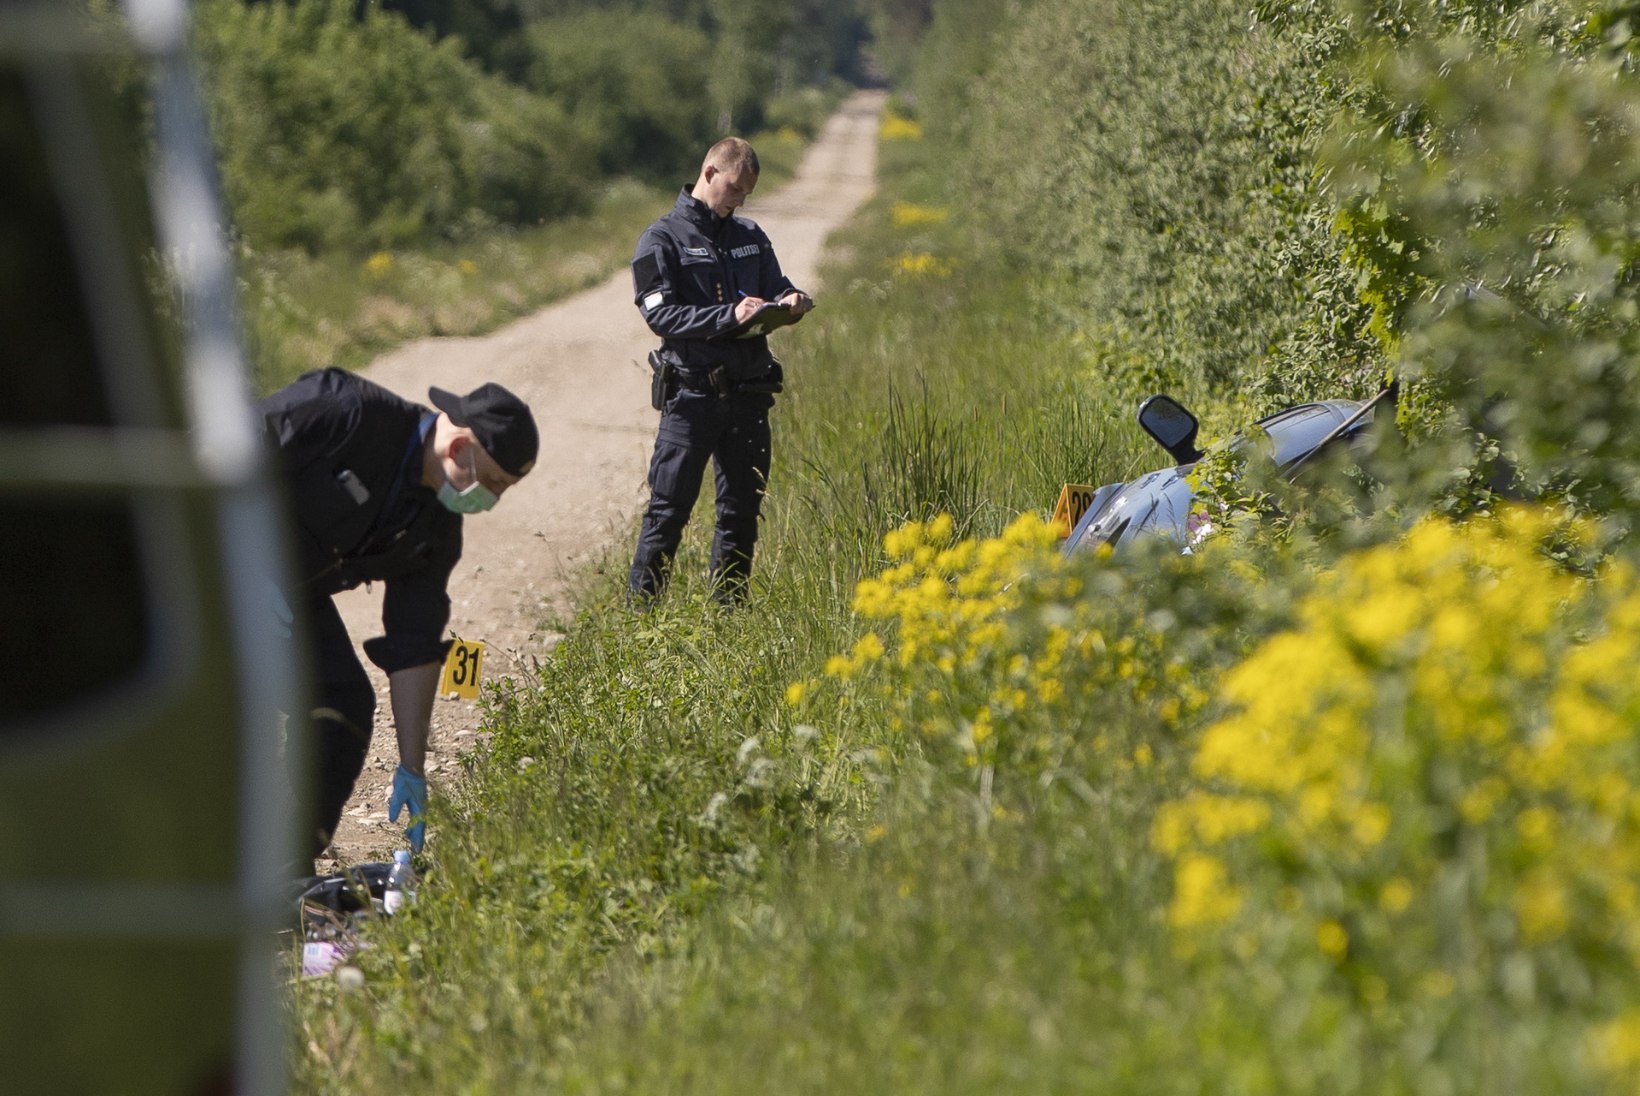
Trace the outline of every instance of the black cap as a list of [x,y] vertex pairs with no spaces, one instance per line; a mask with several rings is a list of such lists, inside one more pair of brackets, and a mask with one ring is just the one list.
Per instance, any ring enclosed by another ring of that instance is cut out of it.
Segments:
[[503,387],[494,383],[485,383],[463,397],[436,387],[428,389],[431,402],[457,425],[470,429],[479,443],[501,468],[511,475],[520,477],[528,473],[534,464],[538,453],[539,439],[536,425],[527,404]]

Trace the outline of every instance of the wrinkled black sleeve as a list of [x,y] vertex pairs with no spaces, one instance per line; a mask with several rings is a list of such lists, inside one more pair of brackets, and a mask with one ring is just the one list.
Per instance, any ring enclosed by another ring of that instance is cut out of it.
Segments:
[[664,339],[708,339],[734,327],[734,304],[702,303],[686,300],[688,293],[672,241],[653,227],[640,238],[632,264],[636,304],[652,332]]
[[451,641],[444,637],[450,616],[451,604],[447,589],[450,576],[461,553],[461,530],[457,522],[453,540],[438,547],[426,566],[406,576],[386,580],[382,614],[384,635],[366,640],[362,646],[372,662],[387,673],[441,661],[446,657]]
[[315,462],[327,459],[343,445],[352,426],[347,410],[352,405],[339,397],[340,379],[332,375],[336,371],[327,369],[306,373],[286,387],[264,398],[258,405],[264,443],[276,457],[280,469],[290,478]]

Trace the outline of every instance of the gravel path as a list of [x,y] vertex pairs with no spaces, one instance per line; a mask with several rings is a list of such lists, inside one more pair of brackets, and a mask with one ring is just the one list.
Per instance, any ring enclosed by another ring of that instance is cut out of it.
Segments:
[[[574,575],[635,535],[635,518],[647,498],[646,471],[658,416],[649,406],[647,353],[655,344],[632,301],[630,276],[624,269],[604,283],[484,337],[422,339],[399,348],[374,361],[363,373],[409,399],[426,402],[429,385],[462,392],[486,381],[498,381],[529,402],[542,429],[542,451],[535,470],[508,493],[494,511],[467,520],[464,556],[452,579],[452,634],[486,643],[486,680],[527,670],[560,638],[540,630],[540,621],[569,608]],[[845,102],[807,153],[794,179],[776,192],[754,194],[744,212],[767,229],[793,282],[820,296],[815,269],[827,236],[867,200],[874,186],[877,121],[885,98],[881,92],[859,92]],[[387,823],[385,806],[397,757],[384,676],[366,661],[380,698],[371,752],[331,848],[337,864],[383,859],[403,841],[400,826]],[[462,771],[458,759],[483,741],[476,703],[442,699],[435,704],[427,770],[434,794]],[[342,594],[337,601],[356,643],[380,632],[380,586]]]

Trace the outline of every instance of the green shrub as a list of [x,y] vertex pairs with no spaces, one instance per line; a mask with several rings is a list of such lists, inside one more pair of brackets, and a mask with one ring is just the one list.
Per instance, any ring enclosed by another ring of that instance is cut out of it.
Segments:
[[[1131,374],[1118,378],[1135,396],[1160,388],[1233,402],[1248,393],[1244,380],[1273,348],[1299,330],[1316,305],[1312,292],[1318,270],[1297,264],[1326,250],[1304,240],[1326,230],[1326,220],[1306,216],[1316,199],[1304,154],[1317,118],[1278,93],[1316,80],[1318,60],[1249,22],[1242,4],[1080,2],[1027,5],[989,59],[984,96],[944,123],[949,103],[929,105],[930,118],[959,141],[958,184],[994,226],[995,245],[1009,262],[1037,273],[1051,307]],[[1333,396],[1360,384],[1359,350],[1352,347],[1346,360],[1317,364]],[[1265,398],[1291,400],[1295,385]]]
[[486,75],[462,58],[455,40],[435,44],[399,18],[371,6],[358,17],[350,0],[315,0],[247,5],[234,0],[209,0],[198,7],[196,42],[206,75],[209,106],[228,204],[238,232],[261,248],[300,246],[311,250],[389,246],[430,237],[450,237],[495,222],[523,222],[584,208],[586,188],[577,176],[588,155],[556,108]]
[[763,112],[763,124],[770,130],[794,132],[809,141],[814,139],[848,89],[842,85],[835,83],[828,87],[811,86],[776,97],[769,102]]
[[[1631,209],[1640,178],[1631,122],[1640,103],[1626,55],[1565,44],[1560,22],[1516,19],[1506,41],[1444,33],[1397,44],[1393,53],[1369,51],[1362,66],[1385,109],[1417,120],[1404,136],[1339,138],[1334,156],[1343,198],[1392,210],[1402,236],[1419,242],[1418,268],[1405,271],[1369,258],[1364,277],[1395,288],[1398,370],[1433,397],[1411,407],[1420,430],[1440,429],[1448,410],[1456,411],[1458,427],[1497,441],[1532,489],[1564,490],[1599,512],[1632,513],[1640,497],[1640,403],[1635,398],[1636,296],[1632,267],[1640,249]],[[1452,452],[1434,446],[1436,471],[1477,462],[1476,442],[1460,435]]]
[[695,27],[654,16],[640,17],[625,11],[587,11],[540,23],[527,30],[531,59],[524,79],[532,90],[562,105],[594,153],[581,169],[609,175],[632,174],[653,182],[679,183],[692,178],[702,153],[716,138],[716,110],[708,92],[712,46],[705,33]]
[[1322,964],[1388,1078],[1411,1078],[1428,1065],[1407,1052],[1415,1036],[1445,1046],[1440,1072],[1523,1078],[1529,1091],[1559,1090],[1582,1074],[1586,1048],[1612,1037],[1600,1054],[1624,1071],[1632,1070],[1634,909],[1640,898],[1640,835],[1632,809],[1640,776],[1632,746],[1636,699],[1624,666],[1638,639],[1632,567],[1610,567],[1595,581],[1581,580],[1542,549],[1576,545],[1546,514],[1510,511],[1498,522],[1426,520],[1397,542],[1349,556],[1301,603],[1295,626],[1266,640],[1219,686],[1228,709],[1200,734],[1181,793],[1157,815],[1156,842],[1177,865],[1168,920],[1185,948],[1222,948],[1248,966]]

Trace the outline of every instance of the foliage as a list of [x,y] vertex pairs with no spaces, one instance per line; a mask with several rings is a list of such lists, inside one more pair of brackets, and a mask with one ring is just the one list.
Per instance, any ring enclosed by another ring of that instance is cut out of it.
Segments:
[[[1241,656],[1249,636],[1276,627],[1306,580],[1298,561],[1223,554],[1205,561],[1139,545],[1130,560],[1116,561],[1108,550],[1063,557],[1054,527],[1035,514],[1023,514],[994,538],[960,538],[949,514],[905,525],[883,538],[888,567],[859,581],[852,600],[854,613],[873,625],[846,654],[828,658],[819,677],[793,685],[787,699],[815,719],[836,691],[882,696],[890,731],[914,738],[931,761],[964,781],[975,777],[999,816],[1022,811],[1052,815],[1077,805],[1079,791],[1100,787],[1119,797],[1137,792],[1167,773],[1148,770],[1168,758],[1203,709],[1216,675]],[[1261,587],[1279,574],[1287,589]]]
[[695,27],[655,18],[639,19],[620,11],[588,11],[533,26],[528,33],[530,60],[524,78],[531,89],[563,106],[597,156],[583,168],[607,175],[634,174],[653,182],[677,183],[693,176],[702,153],[718,135],[716,107],[707,92],[711,55],[711,39]]
[[[1562,4],[1260,4],[1251,24],[1234,4],[949,1],[937,5],[914,95],[900,95],[880,134],[880,195],[838,240],[817,311],[782,349],[787,375],[753,611],[721,617],[706,604],[707,522],[693,523],[668,600],[649,616],[619,606],[619,558],[589,577],[584,612],[535,675],[491,696],[495,745],[444,819],[428,913],[391,926],[364,959],[372,996],[301,1010],[303,1081],[327,1090],[1280,1092],[1351,1093],[1628,1091],[1640,1058],[1635,925],[1635,595],[1627,527],[1631,444],[1627,8],[1581,24]],[[1064,482],[1114,482],[1156,462],[1126,420],[1135,397],[1163,384],[1198,403],[1207,433],[1230,434],[1251,412],[1313,396],[1367,395],[1394,366],[1410,428],[1374,459],[1377,486],[1320,479],[1293,487],[1228,461],[1203,469],[1204,486],[1245,513],[1192,550],[1061,557],[1040,512]],[[1598,523],[1498,505],[1496,488],[1532,480],[1601,515]]]
[[428,336],[481,334],[563,296],[599,283],[630,261],[631,242],[669,197],[630,182],[607,190],[590,213],[529,229],[490,232],[442,246],[377,250],[361,261],[349,253],[312,256],[295,249],[267,252],[240,246],[241,308],[249,357],[255,364],[257,391],[269,392],[309,369],[330,365],[353,368],[408,340]]
[[[1258,26],[1249,26],[1241,4],[1183,5],[1140,3],[1027,4],[999,50],[988,53],[984,99],[934,116],[969,153],[961,159],[962,187],[984,203],[1005,261],[1038,273],[1048,302],[1114,362],[1131,363],[1134,372],[1122,378],[1135,397],[1163,387],[1185,397],[1239,395],[1255,362],[1317,321],[1331,336],[1326,352],[1344,351],[1343,360],[1312,364],[1314,385],[1331,395],[1358,394],[1370,367],[1355,336],[1358,304],[1339,279],[1325,279],[1333,250],[1306,154],[1326,116],[1318,106],[1282,93],[1316,84],[1324,59]],[[1263,403],[1239,411],[1267,410],[1313,378],[1282,376],[1280,395],[1255,388]]]
[[826,86],[810,86],[773,98],[764,109],[763,114],[766,127],[777,134],[795,134],[808,142],[816,138],[847,90],[845,85],[834,82]]
[[312,249],[394,245],[430,237],[454,237],[494,223],[522,223],[578,211],[587,199],[576,173],[589,156],[557,106],[481,73],[461,58],[454,43],[435,45],[395,17],[371,8],[358,20],[348,0],[314,0],[246,6],[234,0],[209,0],[198,7],[196,44],[209,81],[211,114],[228,202],[238,231],[263,249],[294,245]]
[[917,58],[927,46],[926,34],[936,6],[934,0],[862,0],[861,6],[870,30],[870,66],[896,86],[903,86],[915,72]]
[[[1506,1073],[1573,1068],[1586,1040],[1618,1040],[1625,1069],[1633,998],[1634,905],[1640,892],[1640,831],[1636,831],[1633,729],[1637,703],[1625,667],[1638,641],[1633,569],[1616,563],[1592,579],[1580,578],[1544,554],[1544,545],[1576,555],[1578,536],[1542,513],[1508,511],[1495,521],[1423,522],[1400,541],[1344,558],[1299,606],[1297,625],[1267,640],[1220,685],[1230,710],[1202,733],[1193,753],[1188,790],[1158,812],[1154,839],[1177,865],[1169,921],[1193,949],[1206,937],[1261,963],[1285,962],[1290,951],[1311,948],[1347,992],[1368,1036],[1390,1054],[1405,1043],[1409,1022],[1464,1047],[1516,1047],[1497,1063]],[[1552,1041],[1491,1039],[1548,1013],[1572,1020]]]
[[564,4],[549,10],[511,0],[357,2],[353,0],[201,0],[194,22],[222,175],[236,232],[258,250],[360,251],[462,240],[493,226],[522,227],[586,212],[601,182],[627,176],[673,184],[693,171],[704,148],[732,127],[746,134],[772,123],[810,134],[834,96],[837,73],[857,74],[862,25],[852,6],[805,3],[755,10],[707,3]]
[[1421,155],[1408,157],[1383,140],[1338,141],[1345,194],[1374,193],[1393,205],[1407,232],[1427,241],[1418,284],[1401,278],[1400,296],[1416,302],[1403,321],[1398,370],[1439,394],[1469,429],[1497,439],[1531,485],[1562,485],[1599,511],[1631,510],[1636,496],[1635,405],[1630,362],[1637,304],[1630,274],[1636,247],[1631,211],[1640,176],[1635,175],[1634,118],[1640,99],[1622,56],[1565,47],[1559,23],[1528,23],[1505,49],[1488,40],[1447,35],[1399,46],[1393,56],[1370,54],[1374,87],[1384,102],[1418,117]]
[[516,77],[520,50],[519,38],[524,15],[517,0],[376,0],[381,9],[403,16],[408,23],[438,39],[457,38],[467,56],[477,59],[490,71]]

